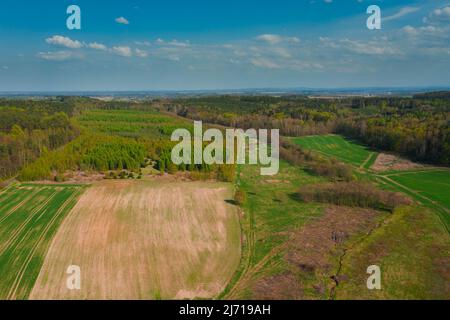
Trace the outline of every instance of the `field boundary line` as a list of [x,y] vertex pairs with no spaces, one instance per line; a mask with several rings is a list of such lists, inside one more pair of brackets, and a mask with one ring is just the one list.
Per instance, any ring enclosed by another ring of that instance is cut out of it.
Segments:
[[375,157],[374,161],[376,161],[376,159],[378,156],[378,152],[372,151],[371,151],[367,158],[364,161],[360,166],[359,168],[367,170],[370,170],[370,166],[369,168],[366,168],[366,165],[371,161],[373,157]]
[[402,172],[388,173],[381,176],[387,177],[396,176],[400,176],[410,174],[428,173],[443,172],[448,172],[448,170],[440,169],[435,169],[431,168],[427,170],[425,170],[421,169],[416,171],[408,171]]
[[392,185],[392,184],[402,189],[407,191],[412,194],[415,195],[422,204],[422,205],[427,206],[427,204],[422,202],[425,200],[427,202],[431,203],[434,212],[439,218],[439,219],[448,233],[450,233],[450,229],[448,225],[440,213],[449,214],[450,211],[439,203],[423,195],[418,192],[403,185],[385,176],[375,176],[382,179],[383,180],[387,181],[387,183]]

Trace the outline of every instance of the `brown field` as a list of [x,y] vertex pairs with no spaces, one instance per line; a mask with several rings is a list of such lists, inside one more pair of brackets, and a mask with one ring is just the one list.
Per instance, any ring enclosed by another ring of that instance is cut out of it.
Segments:
[[423,165],[409,161],[411,160],[401,158],[395,155],[383,153],[379,153],[374,163],[371,167],[373,170],[381,172],[381,171],[394,170],[407,170],[419,168],[423,167]]
[[[240,228],[236,208],[224,200],[232,199],[232,185],[223,183],[191,182],[166,183],[147,181],[104,181],[96,183],[86,191],[64,221],[53,240],[43,266],[29,299],[172,299],[213,298],[222,291],[236,270],[240,257]],[[81,270],[81,290],[69,290],[66,286],[68,265],[78,265]]]

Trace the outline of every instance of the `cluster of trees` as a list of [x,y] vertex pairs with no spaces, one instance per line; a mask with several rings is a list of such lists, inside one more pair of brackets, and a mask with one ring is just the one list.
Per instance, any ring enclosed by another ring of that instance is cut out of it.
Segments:
[[54,111],[63,108],[56,108],[50,104],[47,109],[42,105],[36,106],[36,109],[29,108],[5,107],[0,107],[0,179],[8,178],[15,175],[24,166],[32,162],[39,157],[44,155],[50,151],[59,148],[75,138],[79,135],[79,131],[71,122],[68,115],[62,111]]
[[433,163],[448,166],[450,163],[450,129],[449,125],[450,121],[447,114],[440,116],[436,115],[432,116],[417,117],[412,115],[401,117],[382,117],[342,121],[337,127],[336,132],[354,138],[375,149],[396,152],[416,161]]
[[[227,165],[174,165],[169,158],[173,144],[167,138],[175,128],[186,125],[188,129],[190,124],[173,117],[174,121],[168,121],[170,113],[193,119],[230,127],[265,129],[278,128],[284,136],[297,136],[317,134],[337,133],[352,137],[376,149],[398,152],[415,160],[446,165],[450,164],[450,132],[449,128],[450,100],[447,93],[421,95],[413,98],[380,97],[368,98],[310,98],[302,96],[280,97],[258,96],[223,96],[145,101],[107,101],[78,97],[63,97],[29,100],[0,100],[0,179],[14,175],[23,167],[20,178],[33,180],[47,177],[53,173],[76,168],[87,170],[136,170],[150,158],[160,172],[190,171],[192,177],[205,178],[212,177],[230,182],[234,177],[236,167]],[[349,181],[353,179],[350,167],[333,160],[329,160],[287,143],[281,143],[281,157],[292,163],[304,166],[313,173],[327,177],[333,181]],[[80,131],[71,116],[79,117],[81,123],[91,124],[82,127],[85,132],[78,138]],[[154,123],[156,127],[140,128],[141,121]],[[98,110],[121,110],[113,113],[92,112]],[[100,121],[104,130],[96,130]],[[167,114],[153,113],[156,109]],[[127,124],[131,128],[116,127]]]
[[141,168],[153,163],[158,171],[173,174],[179,171],[189,171],[191,179],[216,179],[222,181],[234,181],[236,167],[232,165],[209,165],[205,164],[193,165],[175,165],[171,160],[171,150],[174,143],[167,139],[159,138],[154,139],[146,137],[136,139],[117,136],[85,132],[76,139],[58,150],[48,152],[35,161],[27,165],[20,171],[19,179],[24,181],[46,179],[55,179],[68,170],[98,171],[103,172],[114,170],[119,173],[108,173],[106,178],[121,178],[121,172],[127,172],[127,178],[131,173],[139,175]]
[[316,202],[331,203],[337,205],[354,207],[371,208],[379,210],[384,210],[393,211],[397,206],[411,204],[411,200],[402,194],[381,190],[377,188],[372,184],[359,182],[339,182],[334,183],[310,185],[303,187],[297,192],[300,199],[306,202]]
[[220,181],[229,182],[235,181],[234,180],[236,172],[236,166],[233,164],[207,164],[203,162],[202,164],[194,164],[192,160],[192,164],[186,164],[182,163],[178,165],[174,164],[171,159],[171,148],[159,152],[159,154],[155,154],[156,163],[155,168],[161,172],[166,172],[170,174],[173,174],[179,171],[185,172],[186,171],[190,172],[190,177],[195,180],[200,180],[215,179]]
[[450,162],[450,94],[446,92],[420,94],[412,98],[392,97],[317,98],[310,98],[298,96],[284,97],[220,96],[170,100],[157,103],[164,110],[189,118],[230,127],[280,129],[280,133],[285,136],[297,136],[336,133],[351,137],[376,149],[396,152],[417,161],[433,163],[448,166]]
[[146,152],[143,145],[140,144],[133,140],[122,139],[110,139],[112,140],[99,143],[92,149],[86,152],[81,159],[81,164],[91,169],[94,169],[99,171],[116,170],[120,170],[124,169],[132,171],[138,171],[143,166],[145,166],[145,162]]

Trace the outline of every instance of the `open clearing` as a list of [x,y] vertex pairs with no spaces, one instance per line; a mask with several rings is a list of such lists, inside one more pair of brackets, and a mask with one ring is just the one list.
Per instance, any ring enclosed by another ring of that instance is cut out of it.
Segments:
[[375,171],[379,172],[397,170],[409,170],[424,167],[423,165],[413,162],[407,159],[401,158],[397,156],[392,154],[380,153],[373,164],[370,168]]
[[[35,286],[30,294],[30,299],[136,299],[211,298],[217,296],[225,287],[239,264],[240,256],[240,226],[236,207],[226,201],[232,199],[232,185],[224,183],[198,182],[165,183],[149,181],[102,181],[91,186],[83,195],[62,224],[51,245]],[[81,270],[81,290],[70,290],[66,289],[67,269],[71,265],[78,265]]]
[[325,156],[343,161],[357,167],[359,171],[371,180],[375,180],[384,187],[394,191],[399,191],[404,193],[418,201],[422,204],[433,209],[434,212],[440,216],[442,222],[450,233],[450,215],[449,211],[450,207],[450,171],[446,169],[420,165],[393,155],[379,154],[370,150],[359,144],[338,135],[326,135],[324,136],[309,136],[296,138],[292,138],[293,142],[307,149],[315,151]]
[[70,185],[59,186],[53,185],[17,184],[0,191],[0,299],[26,299],[36,280],[52,238],[66,215],[74,205],[77,197],[84,188],[82,186]]
[[341,136],[337,135],[318,135],[316,136],[307,136],[295,138],[292,139],[293,142],[307,149],[315,151],[329,157],[334,158],[358,166],[364,166],[364,168],[369,168],[375,160],[376,153],[361,145],[348,140]]

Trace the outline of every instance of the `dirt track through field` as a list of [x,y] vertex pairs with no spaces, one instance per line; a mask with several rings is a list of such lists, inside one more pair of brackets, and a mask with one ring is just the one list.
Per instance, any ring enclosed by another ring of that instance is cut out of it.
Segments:
[[[35,299],[135,299],[210,298],[219,294],[231,278],[239,262],[240,256],[240,234],[238,216],[235,207],[224,200],[232,198],[231,185],[220,183],[158,183],[146,181],[103,181],[89,188],[83,195],[62,224],[52,243],[30,298]],[[81,290],[70,290],[66,288],[67,268],[71,265],[78,265],[81,270]]]

